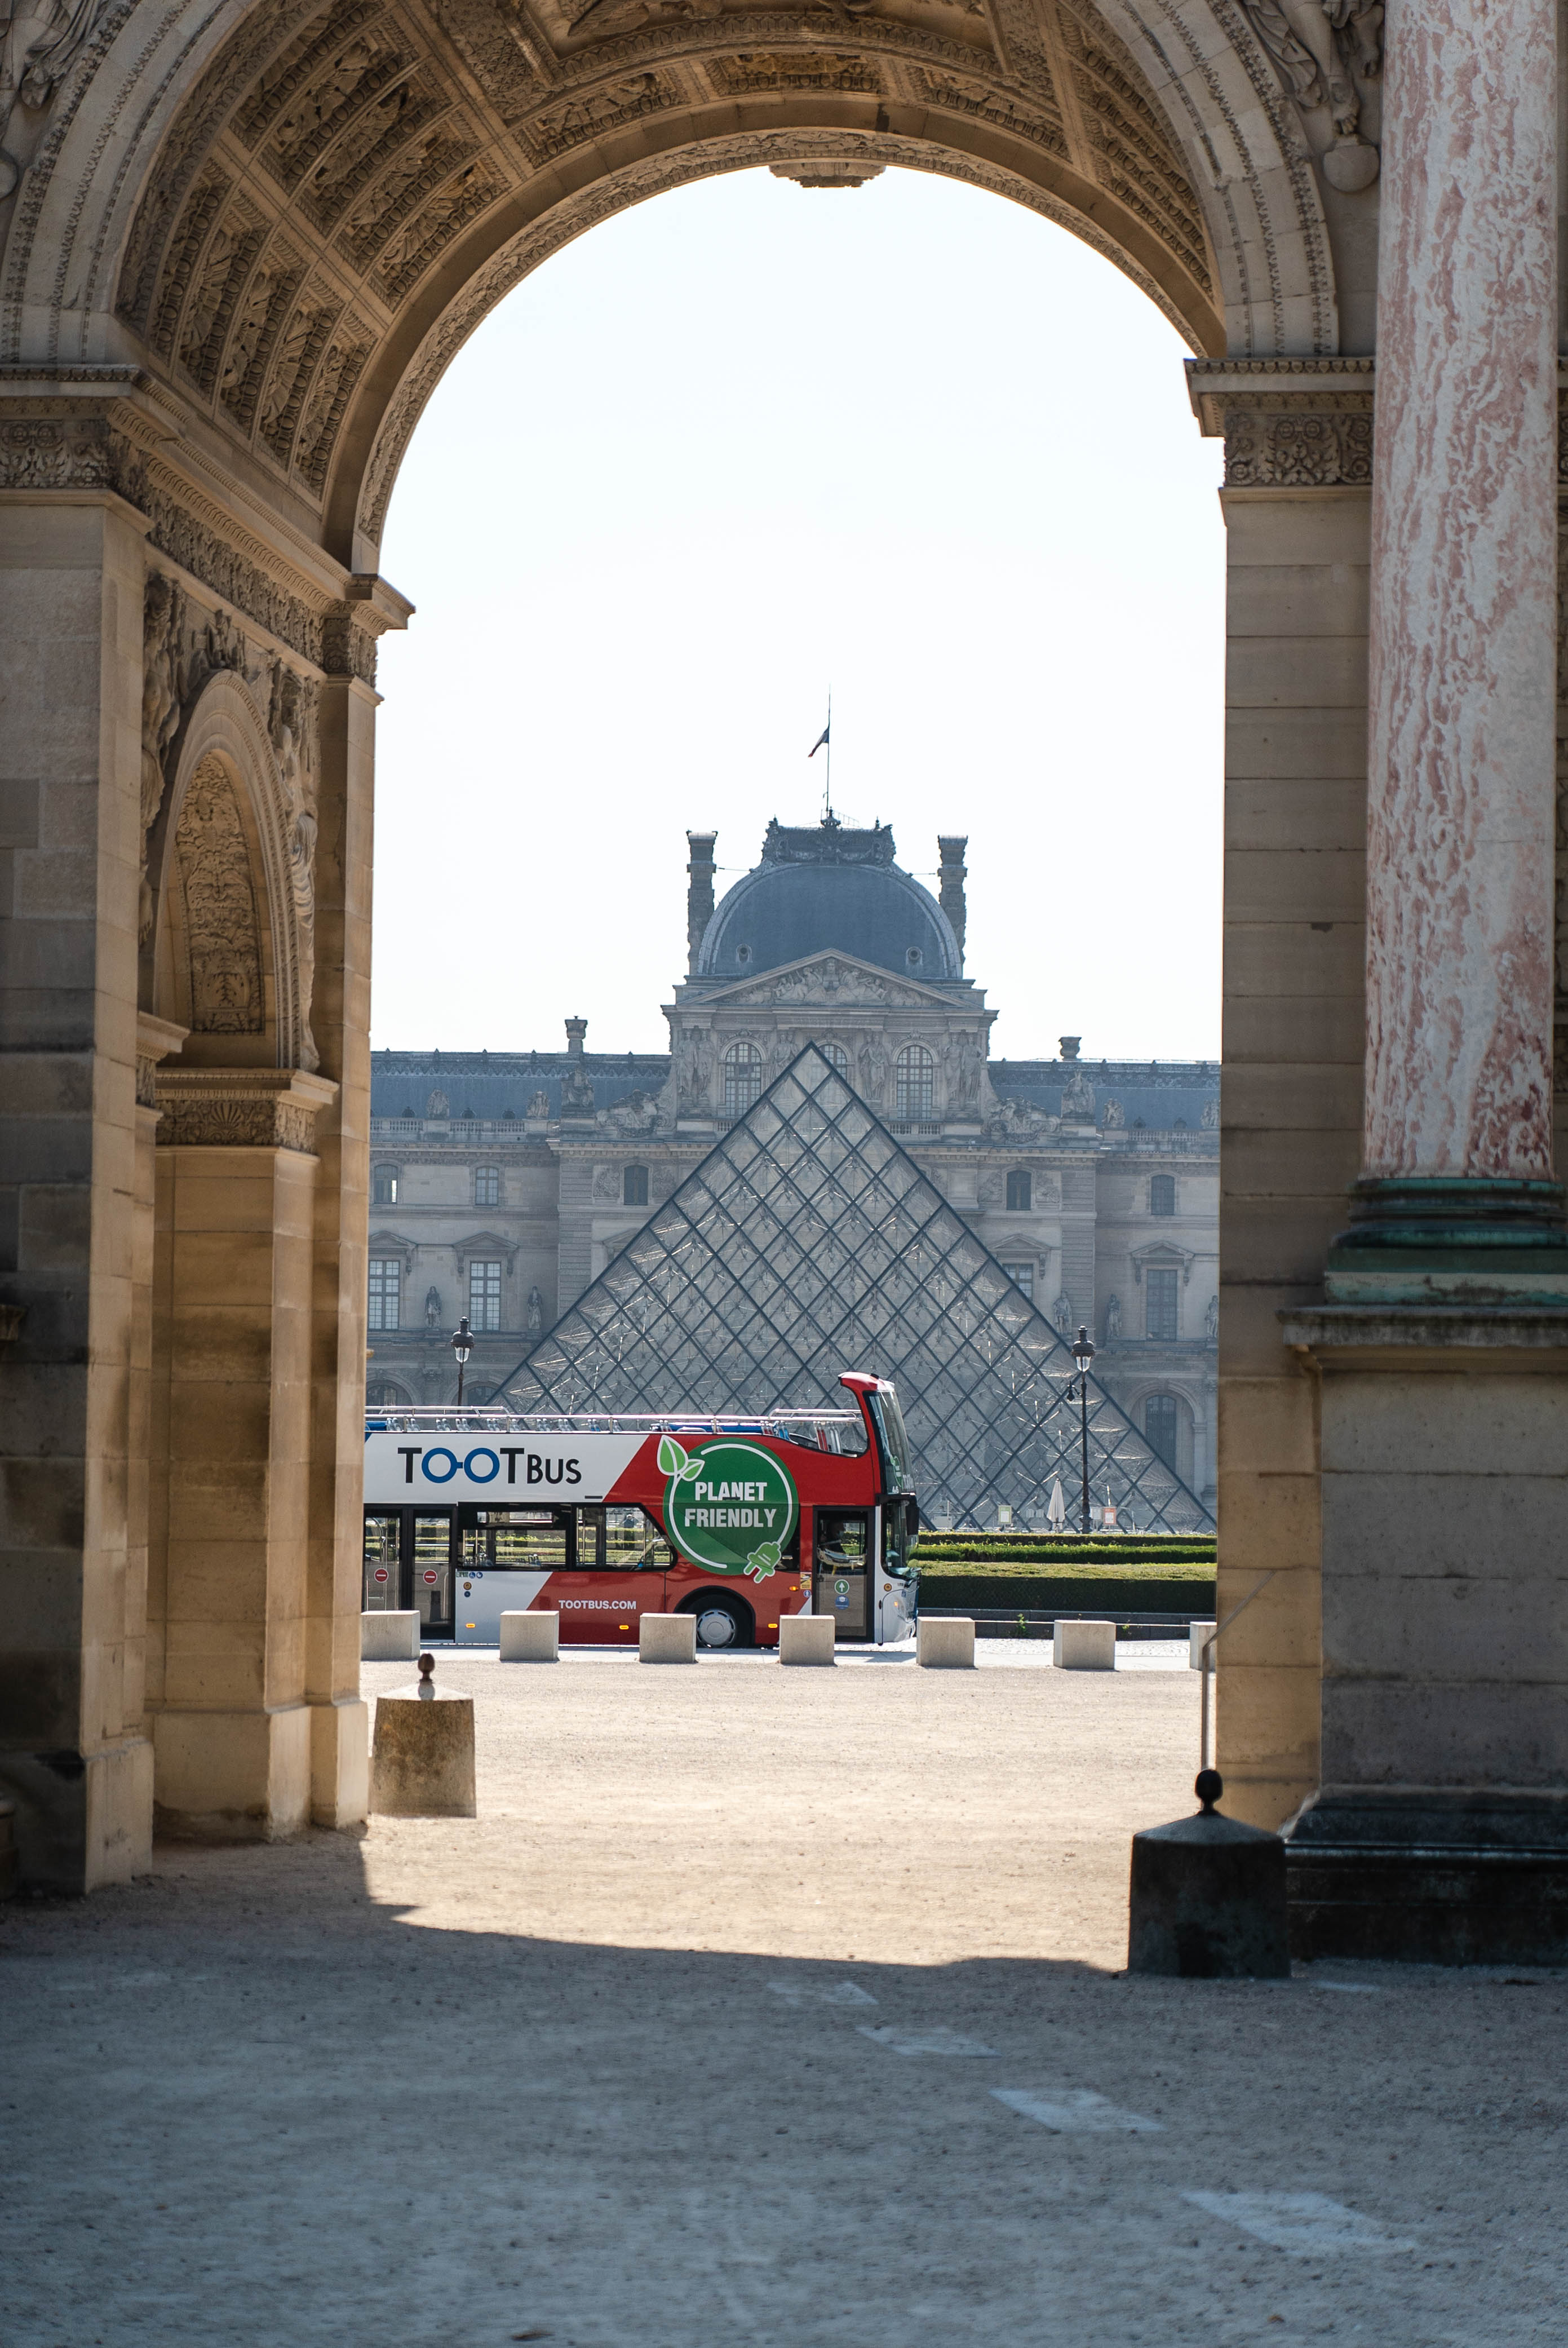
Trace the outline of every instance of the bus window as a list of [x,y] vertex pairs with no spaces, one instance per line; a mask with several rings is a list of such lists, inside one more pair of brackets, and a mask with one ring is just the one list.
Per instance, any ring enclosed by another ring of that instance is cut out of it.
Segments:
[[910,1449],[897,1398],[891,1385],[884,1385],[866,1396],[877,1431],[885,1488],[886,1493],[908,1493],[913,1488]]
[[605,1565],[614,1570],[648,1570],[664,1571],[672,1565],[672,1552],[661,1529],[641,1507],[610,1506],[603,1510],[605,1535]]
[[564,1569],[569,1562],[567,1542],[570,1511],[548,1509],[484,1510],[476,1527],[464,1529],[465,1564],[472,1567],[552,1571]]
[[819,1570],[837,1566],[859,1572],[866,1570],[867,1542],[867,1517],[865,1511],[845,1511],[818,1509],[815,1515],[815,1553]]
[[373,1513],[366,1511],[364,1529],[364,1586],[363,1605],[364,1611],[397,1611],[401,1606],[401,1519],[399,1512]]

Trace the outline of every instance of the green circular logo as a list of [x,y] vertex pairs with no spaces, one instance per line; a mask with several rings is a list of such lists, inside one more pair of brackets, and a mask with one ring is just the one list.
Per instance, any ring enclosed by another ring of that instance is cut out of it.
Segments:
[[688,1452],[675,1437],[664,1435],[660,1440],[657,1465],[667,1479],[664,1496],[665,1528],[672,1545],[688,1561],[719,1574],[749,1574],[759,1581],[777,1570],[798,1518],[798,1498],[792,1478],[779,1458],[758,1445],[733,1437],[708,1437]]

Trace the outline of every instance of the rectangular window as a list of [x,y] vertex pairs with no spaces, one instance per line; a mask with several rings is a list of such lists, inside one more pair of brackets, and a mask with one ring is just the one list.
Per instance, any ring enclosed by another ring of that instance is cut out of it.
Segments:
[[475,1204],[482,1206],[495,1206],[500,1204],[500,1173],[498,1168],[487,1166],[477,1168],[475,1174]]
[[1175,1466],[1177,1437],[1177,1401],[1173,1395],[1155,1395],[1148,1398],[1144,1406],[1144,1430],[1152,1449],[1169,1465]]
[[1173,1217],[1175,1213],[1175,1182],[1173,1175],[1156,1175],[1151,1178],[1150,1193],[1150,1212],[1155,1217]]
[[471,1328],[477,1331],[495,1331],[501,1327],[501,1264],[499,1261],[474,1260],[469,1264],[469,1293],[468,1314]]
[[1178,1272],[1173,1268],[1153,1268],[1145,1270],[1146,1306],[1146,1334],[1150,1339],[1175,1340],[1178,1334]]
[[373,1203],[379,1205],[392,1205],[397,1202],[399,1191],[399,1169],[395,1166],[383,1165],[375,1168],[373,1179]]
[[623,1203],[628,1206],[647,1206],[649,1198],[649,1169],[644,1165],[628,1165],[623,1170]]
[[1009,1262],[1003,1264],[1003,1270],[1025,1298],[1033,1301],[1034,1266],[1032,1262]]
[[401,1262],[399,1259],[371,1259],[369,1263],[368,1326],[371,1331],[397,1329],[400,1322]]
[[1031,1211],[1032,1178],[1029,1171],[1011,1171],[1007,1174],[1006,1188],[1006,1208],[1011,1211]]

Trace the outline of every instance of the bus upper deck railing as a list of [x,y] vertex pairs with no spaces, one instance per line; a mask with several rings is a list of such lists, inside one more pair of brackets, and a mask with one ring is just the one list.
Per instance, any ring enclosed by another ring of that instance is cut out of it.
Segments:
[[682,1412],[644,1413],[518,1413],[487,1406],[459,1409],[452,1405],[365,1411],[365,1430],[423,1433],[459,1431],[497,1434],[588,1434],[763,1435],[845,1456],[859,1455],[866,1447],[865,1424],[858,1411],[802,1409],[754,1414]]

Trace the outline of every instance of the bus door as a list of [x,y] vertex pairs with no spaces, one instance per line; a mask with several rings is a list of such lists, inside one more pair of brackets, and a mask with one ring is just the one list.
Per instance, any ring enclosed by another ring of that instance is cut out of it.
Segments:
[[571,1569],[557,1575],[540,1602],[559,1609],[561,1643],[637,1647],[641,1612],[663,1612],[670,1551],[661,1531],[640,1508],[624,1506],[581,1507],[569,1513],[575,1517],[575,1544]]
[[381,1510],[366,1509],[364,1522],[364,1587],[362,1603],[364,1612],[398,1611],[404,1608],[402,1558],[402,1510],[395,1509]]
[[870,1602],[871,1511],[865,1509],[833,1509],[819,1508],[815,1511],[813,1612],[834,1617],[837,1639],[866,1640],[871,1631]]
[[454,1634],[454,1552],[456,1538],[456,1511],[450,1509],[439,1510],[405,1510],[405,1554],[412,1567],[413,1599],[419,1614],[421,1635],[435,1638],[451,1638]]

